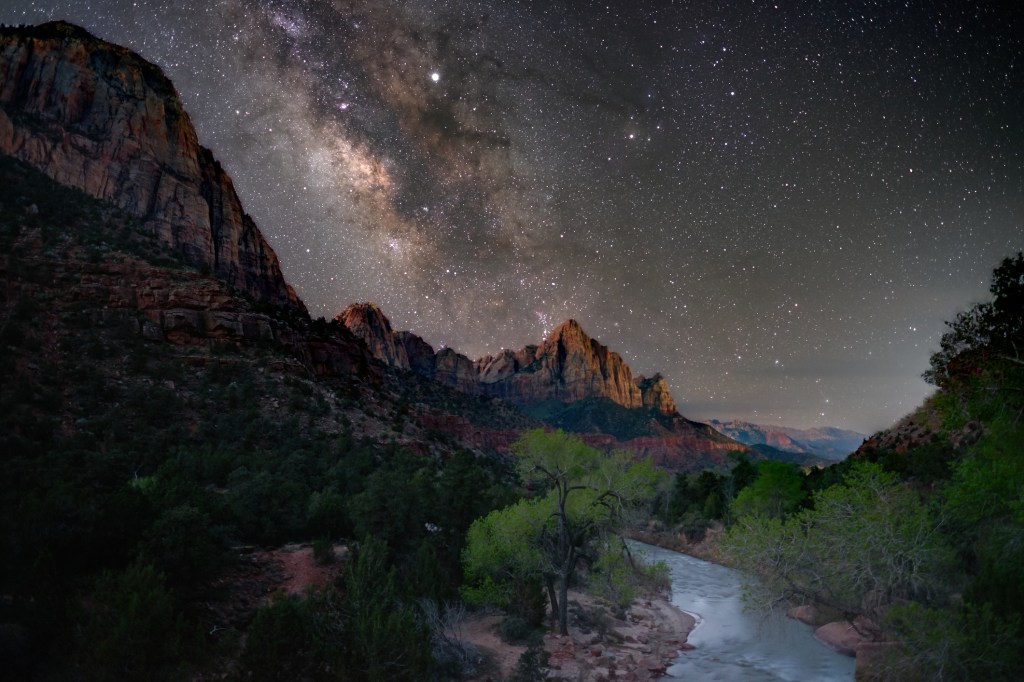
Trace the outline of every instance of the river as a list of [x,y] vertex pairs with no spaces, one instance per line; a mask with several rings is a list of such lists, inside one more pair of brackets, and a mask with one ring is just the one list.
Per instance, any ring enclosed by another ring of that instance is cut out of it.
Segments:
[[779,614],[767,618],[745,610],[742,600],[742,574],[738,571],[673,551],[635,542],[633,546],[652,560],[666,562],[671,574],[673,604],[696,618],[698,622],[687,641],[697,648],[683,653],[669,666],[665,679],[736,681],[851,681],[854,677],[854,659],[836,653],[813,637],[813,632],[809,626]]

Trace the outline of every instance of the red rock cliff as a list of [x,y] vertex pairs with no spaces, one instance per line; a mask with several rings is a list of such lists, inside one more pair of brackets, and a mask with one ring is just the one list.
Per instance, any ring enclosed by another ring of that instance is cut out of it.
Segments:
[[677,409],[666,382],[660,375],[634,377],[630,368],[620,356],[589,336],[575,320],[568,320],[555,329],[539,346],[529,345],[517,351],[505,350],[495,356],[487,356],[474,361],[450,349],[443,349],[435,354],[429,344],[410,332],[393,332],[389,321],[379,308],[370,302],[350,306],[337,316],[357,337],[362,338],[375,357],[393,366],[412,370],[468,393],[498,397],[522,405],[552,400],[568,403],[589,398],[607,398],[624,407],[656,409],[667,415],[675,414]]
[[396,344],[395,335],[387,318],[374,303],[357,303],[350,306],[334,318],[342,323],[358,338],[363,340],[373,356],[392,366],[410,370],[409,358],[405,346],[400,343]]
[[303,306],[283,278],[277,256],[242,207],[230,179],[206,148],[200,146],[195,130],[171,82],[155,66],[125,48],[109,44],[70,24],[56,22],[28,28],[0,27],[0,151],[35,166],[59,182],[111,202],[135,216],[195,266],[205,266],[231,286],[264,301],[282,305]]
[[575,320],[567,320],[556,329],[530,354],[530,346],[517,353],[507,351],[495,357],[488,356],[475,362],[481,383],[485,386],[484,392],[518,403],[529,403],[552,399],[569,402],[595,397],[607,397],[616,403],[629,408],[643,407],[640,389],[634,382],[631,370],[619,355],[588,336]]

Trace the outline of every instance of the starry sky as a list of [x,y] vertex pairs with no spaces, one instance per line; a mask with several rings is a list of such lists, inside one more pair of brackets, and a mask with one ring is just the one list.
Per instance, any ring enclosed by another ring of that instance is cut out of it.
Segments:
[[11,25],[66,18],[159,64],[175,83],[201,137],[234,179],[241,199],[281,258],[283,270],[314,316],[332,317],[352,301],[376,301],[395,326],[474,357],[536,342],[566,317],[624,356],[636,373],[662,372],[686,417],[742,419],[800,427],[834,425],[871,433],[912,410],[930,390],[920,378],[948,318],[986,295],[992,268],[1024,245],[1024,12],[992,3],[922,1],[494,0],[0,0],[0,21]]

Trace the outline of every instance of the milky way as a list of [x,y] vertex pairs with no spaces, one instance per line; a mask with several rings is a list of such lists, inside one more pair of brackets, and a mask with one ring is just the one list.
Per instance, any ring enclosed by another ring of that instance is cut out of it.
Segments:
[[886,426],[917,405],[929,389],[920,379],[946,319],[986,294],[989,275],[1000,259],[1024,248],[1024,21],[996,3],[874,2],[467,1],[260,1],[0,0],[0,21],[16,24],[66,18],[159,64],[176,84],[200,134],[234,179],[243,202],[281,258],[283,270],[315,316],[331,317],[353,301],[375,301],[399,328],[474,356],[537,342],[562,319],[576,318],[589,333],[621,353],[637,373],[663,372],[684,414],[693,418],[735,418],[797,426],[840,425],[867,431]]

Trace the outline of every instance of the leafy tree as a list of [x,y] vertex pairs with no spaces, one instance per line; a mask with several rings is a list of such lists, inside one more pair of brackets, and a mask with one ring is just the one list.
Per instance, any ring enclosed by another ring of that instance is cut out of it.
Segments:
[[745,455],[741,454],[737,463],[733,468],[731,473],[733,488],[732,495],[736,495],[755,480],[757,476],[757,466],[746,457]]
[[776,516],[743,515],[723,539],[723,549],[732,560],[761,579],[751,593],[767,606],[786,601],[810,602],[830,606],[849,617],[863,613],[879,623],[891,603],[910,600],[933,604],[951,565],[951,555],[940,533],[941,526],[914,491],[876,464],[860,463],[850,469],[843,484],[815,493],[814,506],[784,521]]
[[977,605],[967,604],[957,609],[930,609],[914,602],[893,606],[887,620],[898,638],[894,655],[885,656],[872,667],[878,677],[911,682],[924,682],[934,680],[1020,680],[1024,672],[1019,653],[1024,647],[1019,622],[1009,622],[996,616],[990,604]]
[[803,485],[803,475],[795,465],[766,459],[758,465],[758,476],[752,483],[739,492],[732,504],[733,514],[737,516],[752,515],[776,518],[782,518],[796,510],[806,496]]
[[577,437],[563,433],[534,430],[523,435],[512,448],[518,459],[518,469],[525,483],[540,489],[541,494],[489,515],[474,523],[470,530],[464,560],[470,585],[468,595],[479,597],[495,594],[506,601],[515,591],[513,585],[526,583],[539,577],[543,583],[560,632],[566,635],[568,626],[567,592],[581,562],[592,565],[611,549],[609,539],[622,521],[627,511],[650,498],[659,474],[648,462],[635,462],[626,452],[605,455],[585,444]]
[[241,665],[252,673],[252,678],[258,682],[302,679],[314,671],[317,663],[316,656],[310,647],[313,641],[312,620],[309,616],[309,607],[306,600],[295,596],[279,596],[258,611],[247,630],[246,646],[241,659]]
[[991,301],[977,304],[968,310],[958,314],[953,321],[947,323],[949,329],[940,339],[940,349],[930,358],[930,369],[923,374],[926,380],[942,388],[952,388],[996,364],[1024,365],[1024,269],[1024,253],[1018,253],[1016,257],[1004,259],[994,271],[990,291],[994,297]]
[[544,597],[541,585],[541,576],[549,569],[541,542],[550,513],[546,506],[535,500],[524,499],[508,507],[493,512],[473,523],[468,531],[466,548],[463,553],[466,583],[462,594],[470,603],[489,603],[508,608],[516,615],[533,624],[538,624],[543,615]]
[[223,563],[223,551],[211,519],[202,511],[191,505],[180,505],[164,512],[153,524],[142,547],[144,554],[165,572],[169,584],[182,589],[196,589]]

